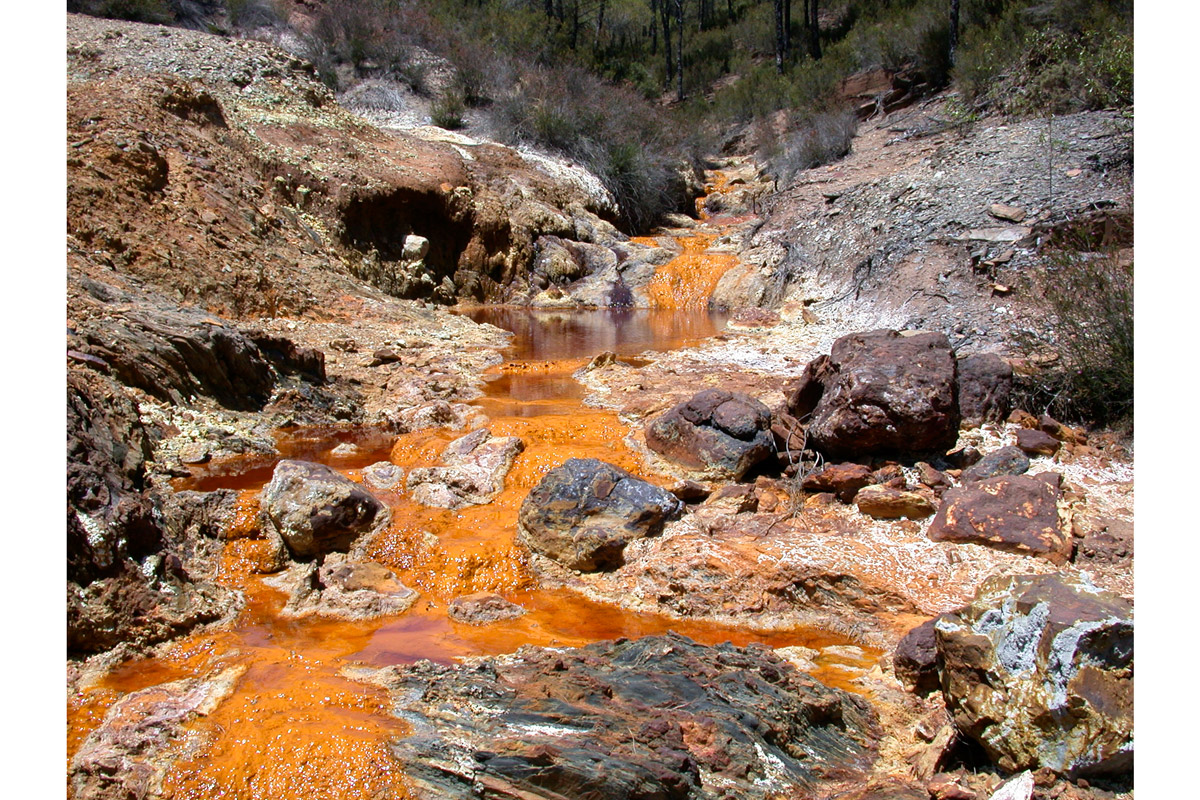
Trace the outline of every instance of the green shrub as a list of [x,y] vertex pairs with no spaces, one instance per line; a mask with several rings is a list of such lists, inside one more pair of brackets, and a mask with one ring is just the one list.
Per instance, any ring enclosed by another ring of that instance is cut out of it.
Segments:
[[641,231],[651,227],[665,211],[677,210],[685,199],[676,166],[685,150],[686,139],[664,114],[632,90],[603,82],[579,67],[528,69],[492,106],[493,123],[500,138],[511,143],[527,143],[562,154],[591,170],[614,196],[620,206],[620,220],[628,230]]
[[[1060,358],[1055,367],[1017,381],[1023,403],[1029,408],[1043,410],[1063,420],[1111,424],[1131,421],[1134,405],[1134,371],[1133,264],[1121,260],[1115,251],[1096,252],[1067,249],[1051,252],[1034,292],[1043,298],[1042,309],[1056,334],[1055,346]],[[1039,349],[1039,343],[1028,335],[1020,342],[1030,349]]]
[[434,102],[431,108],[431,118],[434,125],[449,130],[461,129],[464,125],[464,116],[466,105],[461,94],[451,91]]

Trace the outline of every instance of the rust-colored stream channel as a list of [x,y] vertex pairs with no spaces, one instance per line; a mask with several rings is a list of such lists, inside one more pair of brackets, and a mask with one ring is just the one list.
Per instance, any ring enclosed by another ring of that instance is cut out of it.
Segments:
[[[379,666],[513,652],[523,644],[567,646],[674,631],[706,643],[759,641],[774,647],[797,645],[819,648],[848,641],[813,628],[765,633],[659,615],[633,613],[560,589],[541,588],[514,540],[517,511],[526,494],[549,470],[572,457],[599,457],[661,484],[666,477],[649,473],[623,442],[628,430],[613,413],[583,406],[582,388],[570,375],[598,352],[613,351],[632,362],[643,351],[676,349],[715,334],[723,321],[689,301],[650,311],[535,311],[493,307],[464,313],[516,332],[508,361],[494,371],[479,404],[495,436],[519,435],[526,445],[506,479],[505,491],[490,504],[453,511],[420,506],[404,494],[376,493],[393,507],[393,522],[374,542],[369,556],[393,569],[422,597],[403,615],[364,622],[278,616],[286,598],[252,571],[263,544],[251,536],[228,541],[220,580],[247,593],[248,605],[232,628],[188,635],[154,658],[127,663],[97,684],[68,699],[68,758],[122,694],[181,678],[205,676],[232,665],[247,669],[232,693],[212,713],[189,724],[207,736],[202,747],[177,759],[164,780],[163,795],[175,798],[259,798],[263,800],[403,797],[405,781],[387,751],[388,740],[405,732],[404,724],[389,715],[384,692],[341,676],[340,669],[353,664]],[[309,431],[279,442],[283,455],[326,462],[356,480],[365,465],[385,458],[405,468],[436,464],[443,448],[467,431],[431,430],[390,438],[368,431],[356,436],[361,451],[352,459],[336,459],[328,452],[348,436]],[[269,478],[272,465],[227,464],[197,475],[188,488],[241,490],[239,525],[252,535],[259,491]],[[480,627],[457,623],[446,615],[448,600],[478,590],[497,592],[529,610],[520,618]],[[686,269],[672,274],[685,284],[702,271],[703,243],[685,243]],[[846,676],[832,663],[823,665],[816,677],[835,684]]]

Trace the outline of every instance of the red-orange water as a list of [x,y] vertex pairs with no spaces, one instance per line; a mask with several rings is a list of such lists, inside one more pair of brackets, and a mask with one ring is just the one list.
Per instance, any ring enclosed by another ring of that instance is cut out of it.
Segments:
[[[629,431],[612,412],[588,408],[571,373],[605,350],[627,358],[649,349],[670,350],[714,334],[721,321],[700,309],[728,260],[703,253],[712,239],[697,235],[654,291],[666,310],[627,312],[531,312],[514,309],[476,309],[471,316],[518,332],[509,362],[496,369],[479,406],[488,415],[493,436],[519,436],[526,445],[506,479],[504,492],[491,503],[453,511],[420,506],[404,493],[377,492],[393,509],[393,522],[372,542],[370,557],[393,568],[421,597],[405,614],[367,622],[280,617],[284,595],[264,585],[259,573],[267,549],[257,530],[257,497],[278,459],[248,458],[201,466],[176,488],[240,489],[237,518],[228,538],[219,580],[247,593],[247,607],[233,627],[182,638],[155,658],[130,663],[68,700],[68,757],[72,756],[118,698],[127,692],[236,665],[247,667],[233,693],[210,715],[189,723],[191,730],[207,738],[198,751],[176,761],[163,781],[165,798],[248,798],[252,800],[404,797],[404,779],[387,750],[388,740],[405,732],[404,724],[388,714],[383,690],[344,677],[340,670],[355,663],[377,666],[512,652],[523,644],[577,646],[600,640],[675,631],[701,642],[819,647],[848,643],[843,638],[811,628],[760,634],[747,629],[623,610],[565,590],[541,588],[515,538],[517,509],[529,490],[551,469],[572,457],[599,457],[656,483],[666,479],[647,470],[622,441]],[[323,461],[358,480],[365,465],[387,459],[408,469],[437,464],[444,446],[467,431],[430,430],[387,439],[379,431],[296,430],[279,442],[282,456]],[[480,627],[455,622],[445,614],[449,599],[477,591],[494,591],[529,610],[523,617]],[[836,664],[826,664],[816,676],[836,685],[846,681]],[[354,457],[336,458],[329,451],[346,440],[360,445]]]

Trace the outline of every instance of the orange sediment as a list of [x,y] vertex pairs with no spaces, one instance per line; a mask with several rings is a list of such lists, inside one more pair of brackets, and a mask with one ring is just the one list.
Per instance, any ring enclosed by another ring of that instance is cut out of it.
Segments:
[[[676,238],[684,250],[674,259],[658,269],[645,289],[653,307],[664,309],[702,309],[707,307],[710,298],[724,274],[738,263],[737,257],[730,253],[711,253],[707,251],[717,237],[712,234],[696,234]],[[641,240],[645,243],[653,243],[653,240]]]
[[[525,496],[552,469],[570,458],[598,458],[660,485],[667,479],[649,471],[624,442],[629,430],[614,413],[584,406],[582,388],[570,375],[601,350],[647,350],[599,321],[584,316],[556,321],[556,334],[588,342],[551,360],[531,360],[532,353],[517,350],[513,360],[496,369],[477,407],[488,416],[492,436],[518,436],[525,444],[507,476],[503,492],[489,504],[452,510],[425,507],[412,500],[403,486],[376,494],[392,507],[392,521],[369,542],[367,556],[393,569],[421,597],[405,614],[363,622],[313,617],[292,620],[279,615],[286,598],[262,582],[272,551],[258,527],[258,496],[275,465],[258,457],[228,463],[235,473],[222,475],[220,464],[208,464],[176,488],[240,489],[217,580],[246,593],[247,605],[234,626],[187,635],[150,658],[128,663],[95,685],[68,697],[68,758],[72,757],[115,701],[129,692],[188,677],[204,677],[231,666],[246,667],[232,692],[210,715],[187,723],[195,749],[179,755],[163,780],[163,796],[183,800],[210,798],[302,800],[405,797],[404,777],[388,750],[389,741],[406,733],[404,724],[390,715],[385,691],[347,678],[341,670],[355,664],[377,667],[429,659],[445,663],[461,657],[510,653],[522,645],[581,646],[598,640],[677,632],[706,644],[760,642],[776,648],[797,645],[816,649],[847,642],[846,638],[810,628],[764,633],[733,626],[630,611],[565,590],[540,587],[525,550],[516,543],[517,515]],[[658,309],[701,310],[735,256],[707,252],[715,236],[702,233],[680,239],[684,253],[660,270],[648,289]],[[440,429],[403,434],[385,447],[373,441],[351,461],[326,457],[336,441],[296,435],[280,450],[284,456],[328,461],[358,481],[361,467],[384,457],[405,469],[439,465],[446,445],[469,432]],[[493,591],[528,610],[522,617],[479,627],[454,621],[445,607],[455,596]],[[697,335],[677,313],[654,318],[670,348]],[[847,689],[847,672],[823,661],[814,676]]]

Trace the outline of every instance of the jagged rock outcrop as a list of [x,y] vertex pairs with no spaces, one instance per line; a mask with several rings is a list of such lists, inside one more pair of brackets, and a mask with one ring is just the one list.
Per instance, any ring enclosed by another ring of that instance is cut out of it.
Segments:
[[935,626],[943,695],[958,730],[980,743],[1000,768],[1009,772],[1044,767],[1071,777],[1131,772],[1133,765],[1133,701],[1134,627],[1131,603],[1117,596],[1097,589],[1082,578],[1055,574],[1039,576],[1000,576],[982,584],[973,602],[958,612],[942,616]]
[[765,405],[749,396],[720,389],[706,389],[646,424],[645,433],[647,446],[669,461],[696,471],[712,479],[740,480],[751,468],[770,457],[773,452],[773,441],[770,429],[771,413]]
[[234,593],[210,583],[193,581],[180,556],[169,543],[150,491],[146,465],[152,454],[153,436],[143,425],[129,394],[111,379],[84,367],[67,370],[67,647],[71,652],[98,652],[125,642],[138,646],[158,642],[186,632],[197,625],[219,619],[238,604]]
[[848,335],[835,341],[827,360],[818,359],[806,369],[789,402],[789,411],[799,419],[811,411],[812,417],[807,430],[812,445],[830,457],[859,457],[885,453],[914,454],[948,450],[957,440],[959,420],[956,364],[947,339],[942,334],[881,330]]
[[680,513],[684,505],[674,495],[634,476],[619,467],[594,459],[572,458],[546,475],[524,500],[519,513],[517,542],[574,570],[589,571],[612,569],[620,566],[624,549],[630,541],[660,533],[665,522]]
[[516,655],[482,659],[467,666],[447,667],[426,663],[383,671],[375,678],[389,689],[413,732],[392,745],[418,798],[474,798],[481,789],[487,796],[550,800],[568,797],[648,799],[737,797],[757,800],[800,793],[822,795],[863,776],[873,761],[878,732],[870,707],[861,699],[817,683],[766,648],[705,647],[676,634],[600,643],[577,649],[522,648]]
[[315,463],[283,459],[276,467],[271,480],[263,490],[261,498],[261,513],[263,528],[278,535],[293,557],[306,560],[335,551],[346,552],[360,535],[375,530],[390,517],[386,506],[360,486],[329,467]]

